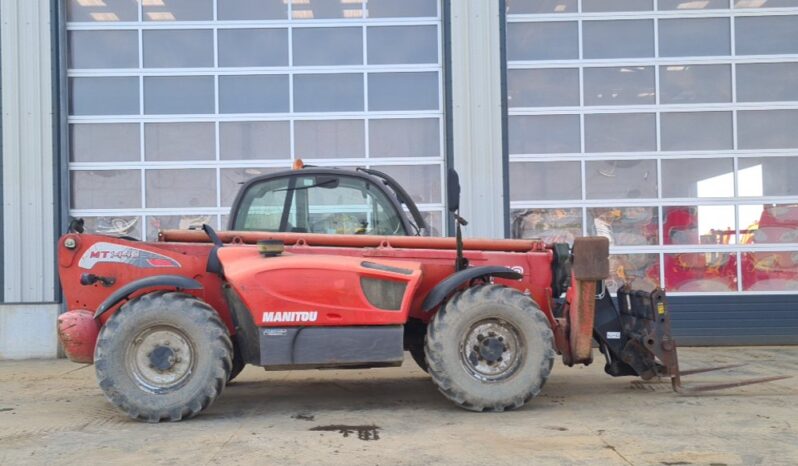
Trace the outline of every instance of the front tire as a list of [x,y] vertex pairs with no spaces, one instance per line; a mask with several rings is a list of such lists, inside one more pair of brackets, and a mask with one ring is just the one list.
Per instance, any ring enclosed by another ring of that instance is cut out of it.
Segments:
[[429,326],[426,341],[426,350],[429,373],[441,392],[454,403],[468,410],[499,412],[520,407],[539,393],[550,373],[554,358],[553,334],[547,318],[531,298],[514,289],[495,285],[483,285],[470,288],[457,294],[440,309]]
[[154,292],[136,298],[123,305],[108,321],[100,332],[95,351],[95,365],[98,382],[109,401],[135,419],[155,423],[165,420],[176,421],[192,417],[210,405],[221,393],[229,377],[232,367],[233,347],[227,330],[217,314],[208,304],[187,294],[172,292]]

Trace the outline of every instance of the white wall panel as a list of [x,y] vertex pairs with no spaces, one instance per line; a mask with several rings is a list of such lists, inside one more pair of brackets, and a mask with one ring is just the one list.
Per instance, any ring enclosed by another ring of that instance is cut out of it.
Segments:
[[4,302],[49,302],[54,300],[55,261],[54,256],[54,224],[52,100],[51,12],[49,0],[0,0],[2,59],[2,116],[3,198]]

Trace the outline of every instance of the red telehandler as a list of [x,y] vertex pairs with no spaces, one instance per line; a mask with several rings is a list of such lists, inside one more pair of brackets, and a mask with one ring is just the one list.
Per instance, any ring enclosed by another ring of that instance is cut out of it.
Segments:
[[[608,241],[601,237],[578,238],[572,246],[532,240],[462,239],[461,226],[467,223],[458,215],[459,183],[456,173],[449,171],[447,203],[456,225],[456,238],[425,237],[426,221],[403,188],[387,174],[367,169],[304,168],[256,178],[242,187],[231,210],[229,231],[217,233],[212,229],[161,231],[158,242],[141,242],[131,238],[83,233],[82,221],[74,220],[58,244],[59,273],[68,311],[59,317],[59,336],[67,356],[75,362],[94,363],[99,384],[108,399],[132,418],[152,422],[190,418],[211,404],[247,363],[269,370],[400,366],[406,349],[444,395],[459,406],[476,411],[500,411],[519,407],[538,394],[549,376],[556,353],[567,366],[592,363],[594,340],[606,359],[605,371],[611,376],[669,377],[677,391],[688,391],[682,385],[665,292],[632,290],[627,284],[617,292],[617,308],[603,284],[608,275]],[[714,389],[778,379],[774,377],[714,386],[698,386],[690,390]]]

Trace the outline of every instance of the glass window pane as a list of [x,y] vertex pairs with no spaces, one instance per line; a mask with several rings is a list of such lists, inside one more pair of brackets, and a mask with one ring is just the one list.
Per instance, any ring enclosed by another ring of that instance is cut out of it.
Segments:
[[397,180],[397,182],[405,188],[414,202],[419,203],[442,203],[441,186],[441,166],[437,164],[433,165],[398,166],[373,166],[372,168],[386,173]]
[[582,236],[582,208],[552,209],[532,208],[530,209],[513,209],[511,213],[513,238],[540,239],[547,243],[564,242],[572,244],[575,238]]
[[624,199],[657,198],[657,169],[655,160],[609,160],[607,161],[588,161],[585,168],[586,186],[586,194],[588,199]]
[[798,252],[794,251],[776,251],[746,252],[742,253],[742,283],[744,291],[798,291]]
[[217,14],[219,20],[283,20],[287,19],[288,13],[288,3],[284,0],[217,0]]
[[145,123],[144,127],[145,135],[145,159],[151,161],[215,160],[215,124],[210,122],[202,123]]
[[742,102],[787,101],[793,101],[798,100],[798,63],[762,63],[760,64],[738,64],[736,71],[737,99]]
[[579,58],[578,41],[578,29],[577,22],[545,22],[523,23],[507,23],[507,54],[508,60],[544,60],[575,59]]
[[109,162],[140,161],[140,131],[138,123],[126,123],[122,124],[70,124],[70,162]]
[[101,234],[119,236],[128,236],[142,240],[141,221],[141,217],[125,216],[86,217],[83,216],[85,231]]
[[[285,208],[288,183],[288,178],[283,177],[272,180],[262,180],[255,186],[250,187],[245,193],[231,229],[236,230],[247,230],[280,231],[282,214]],[[228,170],[224,176],[234,180],[236,176],[252,177],[252,173],[243,173],[239,170]],[[296,226],[296,210],[292,208],[293,212],[289,209],[289,216],[287,220]],[[286,230],[292,228],[285,225]]]
[[346,74],[316,74],[294,75],[294,112],[325,112],[364,111],[363,92],[363,75],[356,73]]
[[159,230],[176,229],[186,230],[191,229],[200,230],[203,224],[208,224],[215,228],[217,224],[217,216],[213,214],[189,214],[180,216],[147,216],[147,241],[157,241]]
[[609,238],[611,246],[630,246],[659,245],[658,211],[657,207],[601,207],[587,209],[588,234],[596,236],[603,236]]
[[143,9],[143,17],[145,21],[209,21],[213,19],[213,0],[160,0],[156,1],[142,1]]
[[[230,207],[234,201],[236,196],[244,183],[256,177],[278,172],[283,170],[276,168],[266,168],[249,167],[245,168],[220,169],[221,195],[221,203],[222,207]],[[284,199],[284,194],[281,199]]]
[[661,57],[686,56],[705,56],[730,55],[730,26],[728,18],[693,18],[691,19],[660,19],[659,24],[659,52]]
[[369,73],[368,107],[369,111],[412,110],[435,110],[439,109],[438,100],[438,72],[396,72],[394,73]]
[[732,197],[734,193],[733,159],[728,158],[718,159],[680,159],[662,160],[661,164],[662,174],[662,195],[666,198],[694,198],[717,197]]
[[739,212],[740,244],[773,244],[798,243],[798,204],[758,204],[756,205],[742,205],[738,206]]
[[537,14],[560,13],[575,13],[578,11],[577,0],[506,0],[507,15],[518,14]]
[[290,158],[290,123],[286,121],[259,121],[255,122],[219,122],[220,158],[224,160],[249,160]]
[[139,115],[139,84],[138,77],[78,77],[69,79],[69,115]]
[[105,22],[138,21],[138,0],[104,0],[100,2],[88,2],[80,0],[69,0],[67,7],[67,20],[77,22]]
[[579,115],[543,115],[541,116],[510,116],[508,121],[509,145],[509,154],[573,153],[580,153],[580,120]]
[[141,207],[141,182],[139,170],[98,170],[94,171],[71,171],[71,209],[125,209]]
[[421,214],[428,228],[426,236],[430,236],[435,237],[443,236],[444,229],[443,222],[443,216],[442,212],[438,211],[422,211]]
[[68,31],[68,38],[69,50],[68,65],[71,69],[101,68],[138,68],[138,35],[136,31],[123,31]]
[[297,66],[322,66],[363,64],[363,50],[362,29],[358,27],[328,28],[295,28],[292,33],[293,41],[293,64]]
[[440,123],[438,118],[402,118],[400,119],[370,119],[369,124],[369,157],[441,157],[440,142]]
[[729,9],[729,0],[658,0],[658,10],[691,10],[714,9]]
[[295,124],[295,157],[300,158],[349,158],[365,156],[365,129],[363,120],[296,120]]
[[731,101],[731,66],[723,64],[717,65],[665,65],[659,67],[660,79],[660,99],[663,104],[699,103],[718,103]]
[[584,80],[585,92],[584,101],[585,105],[642,105],[655,103],[655,79],[653,67],[631,67],[584,68]]
[[289,77],[285,75],[246,75],[242,76],[219,76],[219,113],[283,113],[289,111]]
[[146,208],[216,207],[216,169],[185,169],[157,170],[147,170],[145,175],[146,181]]
[[736,243],[735,220],[735,208],[731,205],[704,205],[700,206],[663,206],[663,224],[664,245],[720,245]]
[[610,255],[610,278],[606,281],[606,285],[610,292],[614,293],[627,282],[631,282],[632,287],[637,290],[652,291],[660,285],[660,278],[659,255],[654,253],[647,253],[645,254],[614,254]]
[[665,285],[669,291],[686,292],[720,292],[737,291],[737,268],[736,253],[705,253],[677,253],[664,255]]
[[590,59],[613,58],[654,57],[654,25],[652,20],[643,19],[639,20],[583,21],[583,51],[584,57]]
[[732,120],[732,112],[670,112],[661,114],[661,150],[666,151],[693,150],[717,150],[733,148]]
[[213,30],[146,30],[142,32],[143,46],[143,63],[145,68],[213,67]]
[[798,179],[795,175],[798,171],[798,157],[753,157],[749,158],[740,158],[738,162],[738,196],[798,196]]
[[736,17],[735,22],[735,46],[737,55],[798,54],[798,15],[791,16],[764,16]]
[[212,76],[180,76],[174,77],[170,76],[156,77],[144,77],[144,108],[145,114],[210,114],[214,113],[214,80]]
[[346,4],[339,0],[304,0],[306,1],[292,3],[292,19],[324,19],[347,18],[363,18],[363,8],[362,1],[358,0],[347,0]]
[[368,64],[401,64],[424,63],[438,63],[438,37],[437,26],[399,26],[371,27],[367,28],[368,58]]
[[793,7],[798,6],[798,0],[734,0],[734,8],[770,8]]
[[738,111],[738,144],[740,149],[765,149],[794,148],[798,147],[798,110],[768,110],[764,111]]
[[591,114],[585,115],[585,135],[587,152],[614,152],[637,151],[656,151],[656,119],[654,114],[643,113],[635,114]]
[[609,12],[632,11],[651,11],[653,8],[653,0],[582,0],[582,12]]
[[569,200],[582,198],[581,171],[581,164],[577,161],[572,162],[514,162],[510,164],[510,201]]
[[400,1],[390,0],[369,0],[366,4],[369,18],[402,17],[433,17],[437,16],[437,6],[438,0],[404,0]]
[[579,93],[579,69],[508,69],[507,80],[508,103],[510,107],[537,107],[560,106],[578,106],[580,102]]
[[251,67],[274,66],[288,66],[288,36],[287,29],[273,28],[275,29],[218,29],[218,66],[223,67]]
[[[307,190],[309,216],[303,219],[301,206],[298,210],[300,213],[294,226],[299,230],[314,233],[339,234],[394,235],[406,234],[401,221],[394,207],[382,191],[373,188],[369,182],[351,177],[341,177],[336,188],[312,187]],[[302,185],[311,186],[319,184],[318,178],[310,177],[297,180]]]

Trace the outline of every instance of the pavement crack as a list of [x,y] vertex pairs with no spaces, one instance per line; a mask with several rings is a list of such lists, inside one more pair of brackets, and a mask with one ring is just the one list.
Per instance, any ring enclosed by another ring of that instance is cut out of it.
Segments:
[[225,441],[214,453],[211,457],[206,464],[207,465],[211,464],[215,461],[217,457],[232,440],[236,436],[243,426],[243,423],[241,423],[236,430],[231,433],[231,434]]
[[635,465],[621,453],[612,445],[604,439],[602,438],[600,434],[599,435],[599,439],[604,443],[605,447],[606,448],[612,451],[626,463],[631,466]]
[[57,375],[53,377],[47,378],[50,379],[60,377],[73,373],[86,368],[90,366],[92,366],[92,364],[86,364],[79,367],[65,372]]

